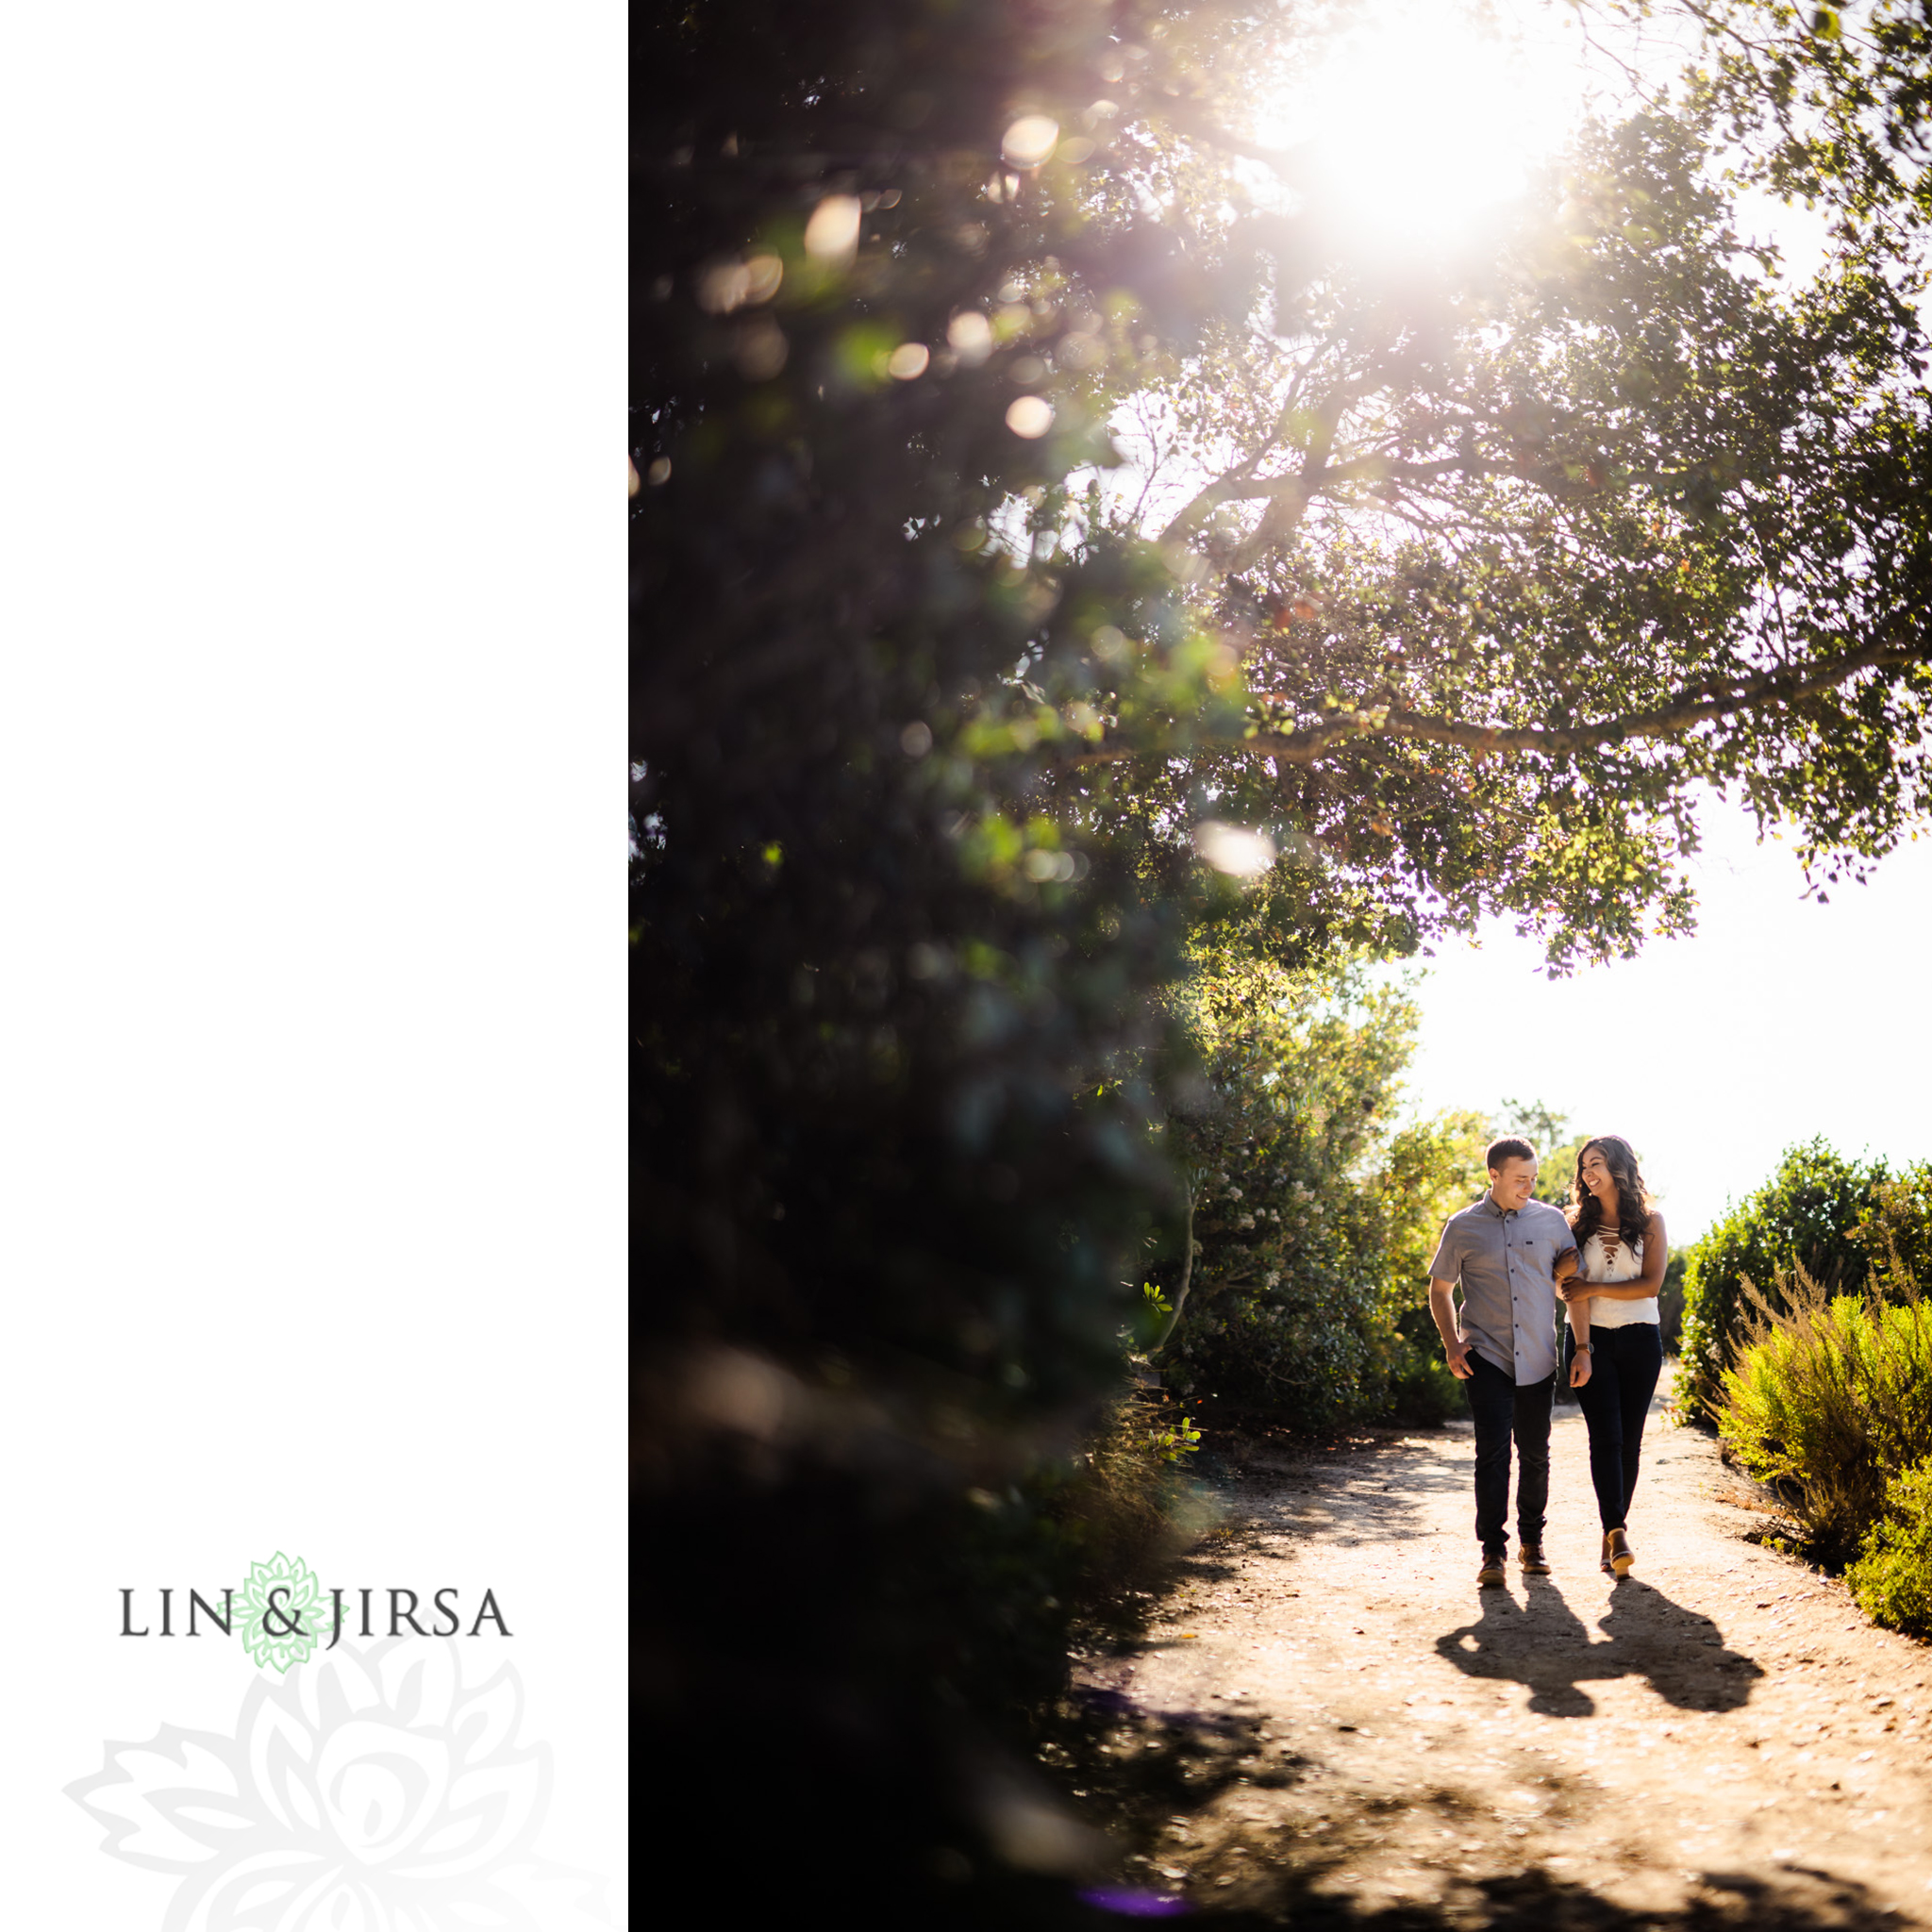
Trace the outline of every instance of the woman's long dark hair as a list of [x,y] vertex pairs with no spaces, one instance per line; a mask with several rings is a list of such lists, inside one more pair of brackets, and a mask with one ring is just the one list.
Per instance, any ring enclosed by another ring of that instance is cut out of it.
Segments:
[[1604,1213],[1598,1198],[1586,1186],[1583,1177],[1584,1159],[1593,1151],[1601,1155],[1616,1187],[1620,1243],[1632,1249],[1644,1233],[1649,1222],[1652,1198],[1639,1168],[1637,1158],[1629,1143],[1621,1137],[1611,1135],[1591,1138],[1578,1151],[1572,1185],[1573,1203],[1570,1217],[1579,1249],[1600,1229]]

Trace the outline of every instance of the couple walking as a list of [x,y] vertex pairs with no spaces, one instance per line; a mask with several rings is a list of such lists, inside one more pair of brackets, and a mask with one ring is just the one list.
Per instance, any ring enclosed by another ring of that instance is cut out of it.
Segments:
[[1528,1141],[1507,1136],[1488,1147],[1489,1193],[1448,1220],[1430,1269],[1429,1303],[1453,1374],[1465,1381],[1475,1431],[1476,1531],[1482,1553],[1479,1585],[1504,1584],[1511,1441],[1516,1449],[1518,1561],[1527,1574],[1548,1574],[1542,1545],[1548,1487],[1551,1418],[1558,1363],[1556,1311],[1560,1301],[1568,1320],[1561,1359],[1587,1418],[1591,1475],[1603,1530],[1602,1569],[1622,1578],[1635,1562],[1626,1522],[1639,1470],[1643,1425],[1663,1361],[1657,1297],[1667,1260],[1666,1238],[1628,1143],[1617,1136],[1588,1141],[1578,1156],[1567,1210],[1532,1198],[1539,1160]]

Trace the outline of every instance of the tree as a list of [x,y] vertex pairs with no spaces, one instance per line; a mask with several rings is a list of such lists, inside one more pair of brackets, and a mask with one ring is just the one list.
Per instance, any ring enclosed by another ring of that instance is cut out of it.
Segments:
[[1541,1101],[1527,1103],[1506,1099],[1497,1130],[1525,1139],[1539,1151],[1539,1171],[1534,1191],[1536,1198],[1559,1208],[1570,1206],[1577,1158],[1590,1137],[1570,1135],[1570,1117],[1556,1113]]
[[1932,1162],[1921,1162],[1897,1174],[1877,1177],[1852,1236],[1868,1257],[1872,1282],[1888,1299],[1909,1301],[1932,1285]]
[[[1875,236],[1901,260],[1920,259],[1932,215],[1932,21],[1914,0],[1875,0],[1853,8],[1795,6],[1789,0],[1674,0],[1670,9],[1700,31],[1699,56],[1678,83],[1688,99],[1713,111],[1738,158],[1738,175],[1786,201],[1823,206],[1842,236]],[[1608,14],[1641,14],[1641,0],[1616,0]]]
[[1197,1045],[1203,1078],[1170,1112],[1165,1131],[1189,1191],[1181,1257],[1162,1272],[1173,1277],[1175,1321],[1160,1356],[1166,1378],[1184,1392],[1211,1391],[1296,1424],[1324,1425],[1377,1413],[1386,1403],[1390,1337],[1390,1213],[1378,1181],[1400,1072],[1411,1053],[1417,1010],[1399,990],[1368,991],[1355,974],[1333,971],[1294,975],[1238,953],[1204,958],[1181,996],[1188,1031]]
[[1243,664],[1251,702],[1238,736],[1171,738],[1123,717],[1081,760],[1127,762],[1143,789],[1170,773],[1217,792],[1229,815],[1273,827],[1291,864],[1327,868],[1418,937],[1485,910],[1507,912],[1549,940],[1554,959],[1632,949],[1648,927],[1681,928],[1690,906],[1674,858],[1695,842],[1689,793],[1701,782],[1734,785],[1763,819],[1792,815],[1820,888],[1890,846],[1928,798],[1922,745],[1932,561],[1924,341],[1896,263],[1873,240],[1848,241],[1802,290],[1781,288],[1772,254],[1740,239],[1712,158],[1708,104],[1591,130],[1563,175],[1479,257],[1389,271],[1353,260],[1313,214],[1273,226],[1274,300],[1222,317],[1156,381],[1170,429],[1159,460],[1207,475],[1165,525]]

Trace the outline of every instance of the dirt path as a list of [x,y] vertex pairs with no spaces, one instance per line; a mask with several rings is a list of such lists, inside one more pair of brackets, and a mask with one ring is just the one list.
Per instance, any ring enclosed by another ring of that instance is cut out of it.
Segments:
[[1631,1530],[1640,1563],[1621,1586],[1601,1574],[1581,1416],[1559,1408],[1554,1431],[1549,1576],[1477,1591],[1469,1430],[1413,1434],[1301,1464],[1247,1462],[1228,1528],[1197,1550],[1136,1652],[1086,1662],[1088,1695],[1119,1716],[1111,1764],[1155,1749],[1196,1752],[1191,1769],[1177,1759],[1167,1795],[1141,1803],[1140,1883],[1218,1907],[1245,1907],[1267,1920],[1579,1926],[1669,1919],[1683,1924],[1932,1924],[1931,1650],[1866,1624],[1840,1586],[1742,1538],[1760,1523],[1708,1439],[1653,1415]]

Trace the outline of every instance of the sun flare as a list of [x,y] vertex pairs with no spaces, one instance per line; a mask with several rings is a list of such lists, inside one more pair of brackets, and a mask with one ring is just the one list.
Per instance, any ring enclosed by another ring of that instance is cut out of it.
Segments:
[[1388,0],[1369,8],[1293,90],[1270,105],[1257,123],[1263,138],[1286,147],[1308,145],[1323,196],[1359,238],[1401,245],[1433,236],[1451,238],[1484,213],[1523,192],[1536,167],[1560,145],[1583,101],[1582,69],[1559,25],[1541,10],[1500,22],[1480,20],[1443,0]]

